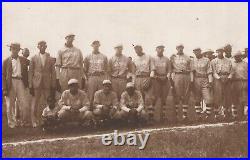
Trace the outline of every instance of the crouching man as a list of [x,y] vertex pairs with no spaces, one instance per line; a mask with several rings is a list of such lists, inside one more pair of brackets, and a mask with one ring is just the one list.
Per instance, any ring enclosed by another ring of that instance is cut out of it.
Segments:
[[146,123],[148,119],[148,115],[144,109],[144,104],[142,95],[139,90],[135,90],[135,87],[133,83],[132,82],[128,82],[126,86],[126,90],[122,93],[121,98],[121,115],[124,120],[132,124],[136,124],[138,122]]
[[89,101],[87,94],[83,91],[79,89],[79,84],[78,80],[74,79],[70,79],[68,82],[68,87],[69,89],[64,91],[62,94],[61,98],[58,103],[61,109],[60,110],[58,113],[58,116],[59,120],[64,121],[79,121],[82,125],[92,121],[93,119],[93,115],[91,111],[89,111],[90,102]]
[[112,85],[110,80],[104,80],[103,83],[103,89],[96,91],[94,95],[94,100],[93,105],[94,107],[93,112],[98,122],[105,122],[109,121],[113,119],[120,119],[120,113],[118,110],[119,105],[117,95],[113,90],[112,92]]
[[47,105],[45,109],[43,110],[42,117],[42,126],[41,124],[43,131],[52,130],[56,128],[58,124],[58,112],[60,109],[60,108],[57,104],[56,106],[56,101],[54,97],[53,96],[49,96],[47,99]]

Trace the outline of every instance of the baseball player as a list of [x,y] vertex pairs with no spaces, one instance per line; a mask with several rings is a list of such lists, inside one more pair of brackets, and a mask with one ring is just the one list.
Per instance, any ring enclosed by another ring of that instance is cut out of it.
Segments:
[[203,116],[201,115],[202,111],[201,102],[203,99],[206,105],[206,109],[205,114],[206,112],[206,118],[207,118],[211,117],[212,109],[212,105],[213,101],[211,91],[213,85],[212,83],[213,79],[212,74],[212,67],[210,64],[210,60],[202,55],[202,52],[200,48],[196,48],[193,50],[193,54],[194,52],[196,58],[194,58],[191,64],[191,84],[192,84],[194,88],[195,100],[195,110],[198,117],[198,120],[201,121]]
[[94,107],[93,112],[99,122],[102,121],[106,121],[106,122],[113,119],[120,119],[120,116],[118,111],[119,103],[117,98],[117,94],[113,91],[112,90],[112,84],[110,80],[104,80],[102,84],[103,84],[103,89],[99,90],[95,92],[93,105]]
[[68,89],[68,81],[73,78],[78,80],[80,88],[84,88],[85,76],[83,69],[83,56],[81,50],[72,45],[75,38],[75,34],[69,34],[65,37],[66,41],[65,46],[61,49],[58,52],[56,59],[56,83],[57,89],[59,92],[63,92],[64,90]]
[[[159,114],[158,115],[159,120],[158,118],[157,120],[162,122],[164,118],[165,119],[166,119],[165,114],[166,116],[166,98],[167,98],[170,86],[168,79],[170,78],[171,72],[171,63],[169,59],[165,56],[163,55],[164,49],[165,47],[162,45],[160,45],[156,47],[157,56],[153,58],[152,59],[152,66],[154,66],[152,71],[154,76],[152,82],[153,91],[154,95],[153,103],[155,110],[155,115]],[[157,109],[155,105],[158,99],[159,98],[161,102],[161,105]]]
[[154,114],[153,102],[152,98],[153,99],[151,82],[153,75],[154,72],[150,72],[155,69],[152,67],[151,57],[147,55],[143,52],[143,50],[142,46],[138,45],[137,44],[134,48],[137,55],[135,59],[134,58],[135,72],[134,70],[135,76],[135,88],[141,92],[145,103],[145,108],[149,115],[149,122],[152,123],[155,121]]
[[231,60],[225,57],[224,58],[223,52],[224,54],[224,48],[220,48],[216,50],[218,57],[211,61],[212,69],[213,69],[214,85],[214,95],[215,111],[215,115],[217,118],[218,114],[219,108],[224,108],[225,110],[225,117],[228,118],[230,117],[231,108],[230,103],[231,102],[230,98],[231,86],[232,73],[232,64]]
[[68,82],[68,87],[69,89],[64,91],[62,94],[61,98],[58,103],[60,108],[61,108],[59,112],[58,111],[58,116],[59,120],[64,121],[79,121],[82,125],[87,123],[93,120],[93,113],[89,110],[90,106],[90,103],[87,95],[85,92],[85,91],[79,89],[79,83],[77,79],[70,79]]
[[95,92],[101,89],[102,89],[102,81],[108,78],[108,60],[106,56],[99,51],[100,43],[99,41],[93,41],[91,46],[93,47],[93,52],[85,58],[84,63],[84,67],[85,71],[88,81],[88,94],[90,98],[90,101],[92,107],[92,105]]
[[232,88],[232,97],[233,101],[232,110],[232,115],[234,119],[239,119],[243,118],[244,114],[244,110],[245,110],[245,114],[247,113],[248,103],[248,64],[242,60],[242,55],[241,51],[237,51],[233,56],[235,60],[233,64],[233,69]]
[[114,47],[115,49],[115,56],[111,57],[111,58],[109,61],[109,73],[111,78],[113,91],[114,90],[117,94],[118,98],[119,101],[122,93],[125,89],[126,87],[127,79],[129,79],[132,75],[132,63],[130,59],[124,55],[122,54],[123,48],[124,47],[120,44],[119,44]]
[[172,74],[171,76],[174,82],[174,87],[176,92],[175,99],[176,114],[177,116],[178,109],[178,105],[182,105],[183,117],[183,121],[186,122],[187,122],[187,117],[188,103],[188,99],[186,98],[186,94],[188,91],[190,83],[190,72],[191,68],[190,67],[191,61],[189,56],[185,55],[183,51],[184,47],[182,44],[176,46],[177,52],[177,54],[175,54],[170,58],[172,66]]
[[144,103],[142,95],[140,92],[141,91],[136,90],[133,82],[129,82],[126,86],[126,90],[122,93],[121,98],[121,117],[125,120],[134,124],[139,122],[146,123],[148,119],[148,115],[145,110],[144,107]]

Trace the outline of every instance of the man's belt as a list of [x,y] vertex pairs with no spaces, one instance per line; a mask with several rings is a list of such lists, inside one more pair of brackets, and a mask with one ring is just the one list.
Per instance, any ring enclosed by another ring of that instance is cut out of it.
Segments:
[[183,71],[181,72],[173,72],[176,74],[185,74],[186,75],[191,73],[187,71]]
[[79,70],[81,68],[77,67],[60,67],[63,69],[68,69],[75,70]]
[[226,76],[230,74],[227,72],[221,72],[217,74],[220,76]]
[[150,76],[148,75],[136,75],[136,77],[141,78],[148,78]]
[[233,81],[238,82],[238,81],[243,82],[247,82],[249,80],[245,79],[237,78],[235,79],[233,79]]
[[111,74],[111,78],[116,79],[126,79],[126,76],[112,76]]
[[206,74],[197,73],[196,71],[195,76],[197,78],[207,78],[209,76]]
[[12,79],[21,80],[22,80],[22,77],[12,77]]
[[101,76],[105,75],[105,72],[96,72],[92,73],[89,73],[88,76]]

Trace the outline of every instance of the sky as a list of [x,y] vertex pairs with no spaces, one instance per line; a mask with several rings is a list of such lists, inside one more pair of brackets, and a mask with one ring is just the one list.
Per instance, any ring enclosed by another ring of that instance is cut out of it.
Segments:
[[176,45],[180,43],[185,44],[184,52],[191,56],[193,48],[200,47],[204,50],[210,48],[215,49],[229,43],[233,45],[233,51],[242,50],[248,45],[248,4],[243,2],[239,3],[171,3],[82,3],[49,3],[41,2],[29,3],[3,2],[2,7],[2,59],[10,55],[9,49],[6,45],[12,42],[19,42],[22,48],[29,48],[31,52],[31,56],[38,53],[37,46],[38,41],[45,40],[48,46],[47,50],[54,58],[60,48],[62,48],[65,42],[64,36],[69,33],[73,33],[76,35],[74,45],[82,51],[84,57],[92,52],[91,42],[98,39],[101,43],[100,51],[109,57],[114,56],[114,46],[121,43],[124,47],[124,54],[134,57],[135,55],[132,44],[137,44],[142,45],[145,53],[152,56],[156,55],[155,48],[158,45],[165,45],[165,55],[169,56],[176,53]]

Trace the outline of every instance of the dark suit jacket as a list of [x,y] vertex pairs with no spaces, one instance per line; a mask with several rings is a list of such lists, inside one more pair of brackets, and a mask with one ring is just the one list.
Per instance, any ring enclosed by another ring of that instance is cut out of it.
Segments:
[[[12,59],[13,58],[9,57],[3,61],[2,72],[2,89],[7,91],[7,93],[10,89],[12,84]],[[28,87],[28,70],[29,60],[23,57],[18,56],[20,57],[19,58],[21,66],[21,72],[22,80],[24,84],[25,87]]]
[[45,53],[46,58],[45,60],[45,64],[43,67],[41,59],[39,54],[36,55],[31,58],[29,70],[29,87],[38,88],[43,87],[41,88],[48,89],[55,88],[56,79],[55,68],[53,61],[53,60],[48,53]]

